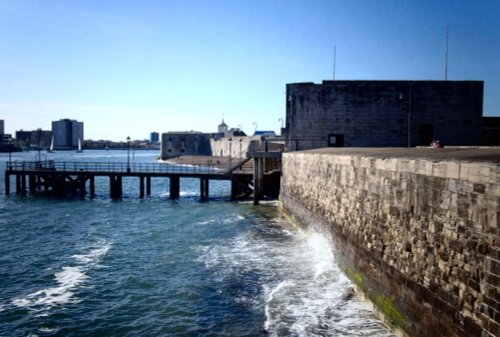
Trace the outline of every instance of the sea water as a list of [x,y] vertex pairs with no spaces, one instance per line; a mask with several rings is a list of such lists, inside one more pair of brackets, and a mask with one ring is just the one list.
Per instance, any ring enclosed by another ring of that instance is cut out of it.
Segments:
[[[249,202],[230,202],[230,183],[211,181],[209,202],[199,202],[199,181],[195,179],[181,179],[181,197],[177,200],[168,199],[168,178],[153,178],[151,196],[139,199],[139,182],[137,178],[124,178],[123,199],[116,201],[110,200],[108,180],[96,178],[96,197],[62,199],[15,195],[5,196],[3,183],[0,189],[0,336],[289,336],[393,336],[373,314],[366,303],[353,294],[353,286],[336,265],[331,246],[325,238],[313,231],[296,228],[280,216],[275,202],[255,206]],[[126,162],[128,151],[87,151],[83,153],[63,152],[41,155],[53,160],[117,162]],[[159,153],[150,151],[135,151],[128,154],[132,162],[155,162]],[[33,160],[36,153],[12,153],[12,160]],[[0,154],[2,172],[9,154]]]

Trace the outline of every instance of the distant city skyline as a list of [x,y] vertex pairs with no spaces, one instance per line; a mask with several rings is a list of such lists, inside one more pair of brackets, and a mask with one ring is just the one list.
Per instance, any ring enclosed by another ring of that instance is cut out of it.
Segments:
[[249,135],[256,129],[279,131],[286,107],[286,83],[309,82],[319,83],[333,78],[334,47],[336,51],[335,78],[339,80],[445,80],[445,27],[449,27],[448,80],[484,80],[484,116],[500,116],[500,19],[500,0],[443,1],[344,0],[340,1],[235,1],[225,0],[209,2],[189,0],[181,1],[76,1],[4,0],[0,3],[0,41],[3,51],[0,55],[0,116],[5,122],[5,133],[15,134],[17,130],[50,130],[52,121],[67,118],[85,122],[85,139],[105,139],[120,141],[129,136],[133,139],[147,139],[151,132],[186,131],[216,132],[222,118],[231,127],[239,127]]

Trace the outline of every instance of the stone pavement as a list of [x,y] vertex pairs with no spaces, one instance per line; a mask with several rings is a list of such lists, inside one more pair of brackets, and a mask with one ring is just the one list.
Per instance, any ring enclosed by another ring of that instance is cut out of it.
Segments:
[[429,148],[425,147],[411,148],[358,148],[347,147],[343,148],[325,148],[302,151],[308,153],[357,156],[380,158],[396,158],[419,159],[425,159],[439,161],[455,161],[478,162],[485,162],[500,163],[500,147],[459,147]]

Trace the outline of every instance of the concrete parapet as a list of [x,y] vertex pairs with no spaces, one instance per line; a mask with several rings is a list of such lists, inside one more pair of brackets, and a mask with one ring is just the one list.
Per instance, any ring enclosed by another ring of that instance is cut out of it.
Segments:
[[281,203],[286,211],[292,213],[302,222],[315,226],[330,236],[336,248],[336,256],[349,276],[386,316],[391,323],[409,336],[463,337],[468,336],[494,337],[500,334],[500,149],[376,149],[353,149],[328,149],[284,154],[281,190]]

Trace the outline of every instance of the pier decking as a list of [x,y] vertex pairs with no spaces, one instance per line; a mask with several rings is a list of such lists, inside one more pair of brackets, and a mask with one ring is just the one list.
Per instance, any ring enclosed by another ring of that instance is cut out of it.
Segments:
[[[58,196],[75,195],[95,197],[95,177],[108,177],[110,197],[114,199],[121,198],[123,194],[122,181],[124,177],[134,177],[139,179],[139,198],[151,194],[151,177],[164,177],[170,180],[169,194],[171,199],[179,198],[181,186],[180,182],[181,178],[198,178],[200,182],[200,199],[205,201],[209,197],[209,180],[224,180],[231,181],[231,198],[236,199],[242,196],[254,195],[254,203],[257,203],[265,192],[264,185],[266,180],[271,181],[268,177],[279,175],[279,169],[266,170],[263,158],[254,157],[241,160],[232,160],[228,162],[216,160],[208,160],[204,165],[156,163],[88,162],[58,162],[50,160],[44,161],[14,161],[6,163],[5,176],[5,193],[9,196],[11,187],[10,177],[14,175],[16,192],[24,196],[28,191],[35,195],[39,192],[47,192]],[[253,185],[253,191],[248,187]],[[253,158],[253,167],[250,165]]]

